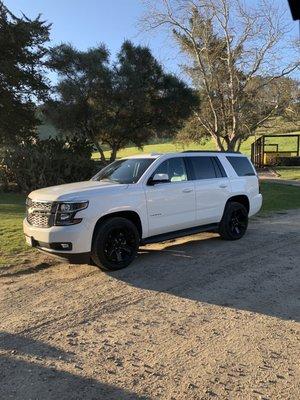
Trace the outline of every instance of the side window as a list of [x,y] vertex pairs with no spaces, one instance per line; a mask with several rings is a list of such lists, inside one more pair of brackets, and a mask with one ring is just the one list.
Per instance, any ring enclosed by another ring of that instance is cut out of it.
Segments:
[[237,157],[232,157],[228,156],[227,159],[230,163],[234,169],[238,176],[250,176],[255,175],[255,172],[252,166],[247,157],[241,157],[235,156]]
[[165,161],[158,167],[154,173],[154,175],[163,173],[164,174],[168,174],[170,181],[170,182],[174,182],[187,181],[187,175],[185,166],[184,161],[182,158],[172,158]]
[[227,177],[225,170],[223,166],[218,157],[213,157],[211,158],[215,167],[216,176],[219,178],[220,177]]
[[215,166],[214,165],[211,157],[202,156],[200,157],[190,157],[188,158],[191,164],[194,174],[194,179],[198,180],[205,179],[209,179],[216,178]]

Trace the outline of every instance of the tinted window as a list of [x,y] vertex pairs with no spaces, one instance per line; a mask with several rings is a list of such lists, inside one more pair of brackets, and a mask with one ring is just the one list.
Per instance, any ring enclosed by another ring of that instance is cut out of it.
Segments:
[[216,175],[218,177],[225,177],[227,176],[223,166],[219,159],[216,157],[212,157],[213,162],[215,167]]
[[184,162],[182,158],[173,158],[165,161],[157,168],[153,175],[158,174],[167,174],[169,177],[169,181],[174,182],[187,181],[187,175],[185,166]]
[[190,157],[188,158],[191,164],[194,174],[194,179],[198,180],[201,179],[207,179],[216,178],[216,174],[214,165],[212,161],[211,157]]
[[238,176],[248,176],[255,175],[255,173],[251,164],[248,159],[249,158],[243,157],[227,157],[228,160],[234,169]]
[[135,159],[128,159],[118,160],[112,163],[102,170],[96,175],[91,179],[101,181],[109,181],[124,184],[130,184],[135,183],[139,180],[142,175],[155,159],[147,158],[144,159],[140,158]]

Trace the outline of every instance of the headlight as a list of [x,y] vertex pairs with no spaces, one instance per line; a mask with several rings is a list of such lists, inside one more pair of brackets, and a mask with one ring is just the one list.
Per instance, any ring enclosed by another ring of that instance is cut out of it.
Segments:
[[82,218],[75,218],[77,212],[78,212],[88,207],[89,202],[87,201],[83,201],[79,202],[58,202],[57,207],[55,215],[55,220],[54,224],[59,226],[64,225],[70,225],[77,224],[81,222]]

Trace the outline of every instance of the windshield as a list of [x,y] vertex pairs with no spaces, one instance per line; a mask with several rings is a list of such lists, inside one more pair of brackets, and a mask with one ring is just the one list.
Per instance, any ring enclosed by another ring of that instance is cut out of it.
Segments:
[[139,180],[142,175],[152,163],[156,159],[148,158],[138,158],[136,159],[124,159],[115,161],[97,173],[92,179],[98,181],[108,181],[123,184],[131,184],[135,183]]

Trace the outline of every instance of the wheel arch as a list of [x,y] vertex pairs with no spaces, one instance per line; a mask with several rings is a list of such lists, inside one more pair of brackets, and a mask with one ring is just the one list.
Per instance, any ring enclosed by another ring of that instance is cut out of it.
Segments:
[[93,243],[95,235],[96,232],[98,227],[105,221],[111,218],[116,217],[120,217],[125,218],[131,221],[137,228],[140,238],[142,238],[142,234],[143,232],[142,227],[142,223],[141,219],[139,215],[136,211],[130,210],[121,210],[123,211],[118,211],[103,215],[97,221],[94,227],[92,238],[92,243]]
[[250,202],[248,196],[244,194],[239,194],[241,195],[235,195],[230,197],[227,201],[225,207],[230,202],[236,202],[242,204],[246,209],[249,214],[250,208]]

